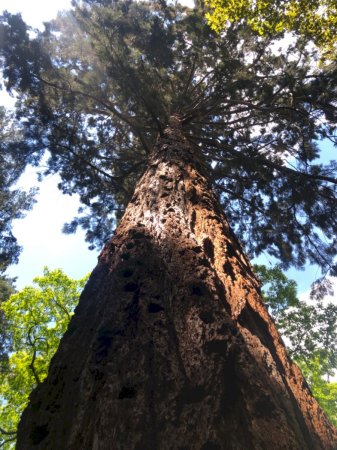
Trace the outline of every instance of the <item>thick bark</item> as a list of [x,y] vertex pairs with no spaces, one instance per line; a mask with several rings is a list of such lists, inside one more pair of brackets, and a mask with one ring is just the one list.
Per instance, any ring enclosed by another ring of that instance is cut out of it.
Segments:
[[286,350],[260,297],[259,284],[210,187],[197,151],[189,145],[177,123],[173,122],[155,147],[147,170],[140,181],[116,233],[104,250],[85,290],[70,326],[51,365],[49,376],[34,392],[19,426],[17,449],[79,450],[240,449],[337,449],[337,434],[314,399],[298,368],[287,357]]

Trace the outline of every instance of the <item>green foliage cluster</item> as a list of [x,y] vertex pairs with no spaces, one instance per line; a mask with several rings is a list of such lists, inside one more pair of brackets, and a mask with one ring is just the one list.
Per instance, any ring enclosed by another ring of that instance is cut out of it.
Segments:
[[333,57],[337,51],[337,5],[335,0],[243,0],[236,1],[230,0],[206,0],[206,4],[209,6],[210,10],[206,15],[212,28],[219,32],[230,22],[235,22],[243,20],[255,31],[260,35],[273,35],[287,31],[294,32],[312,40],[317,46],[323,50],[325,56]]
[[300,367],[316,399],[328,415],[332,423],[337,426],[337,382],[330,382],[330,376],[336,376],[337,370],[337,305],[332,303],[314,302],[309,304],[298,299],[296,282],[287,278],[279,266],[268,268],[263,265],[255,265],[254,269],[259,276],[263,285],[262,294],[271,314],[275,319],[276,324],[286,343],[290,355]]
[[81,292],[88,277],[78,280],[72,280],[59,269],[51,270],[45,268],[42,276],[34,279],[35,286],[26,287],[1,304],[1,310],[5,316],[12,343],[8,363],[1,365],[0,398],[0,447],[7,449],[13,448],[16,437],[16,430],[20,416],[28,401],[29,394],[37,384],[41,383],[47,374],[50,361],[58,346],[60,339],[65,332],[79,298]]
[[212,186],[218,193],[230,222],[252,256],[265,251],[282,261],[285,268],[292,264],[300,268],[307,262],[319,265],[324,272],[337,272],[335,265],[337,224],[336,219],[336,161],[321,163],[318,141],[328,139],[336,143],[337,68],[335,64],[318,67],[314,63],[316,56],[301,39],[293,41],[281,55],[272,50],[278,36],[259,36],[243,21],[231,24],[219,35],[206,24],[201,1],[192,9],[163,0],[145,2],[131,1],[84,0],[73,2],[73,9],[47,24],[45,31],[32,33],[20,16],[4,13],[0,19],[0,31],[3,36],[0,53],[6,88],[20,93],[16,114],[24,129],[28,153],[39,159],[47,148],[49,152],[46,173],[57,173],[61,176],[60,189],[67,194],[78,193],[82,203],[79,215],[64,228],[73,233],[79,226],[85,228],[90,245],[101,245],[110,235],[115,223],[132,195],[136,181],[144,170],[153,145],[173,114],[180,116],[185,135],[202,158]]
[[337,427],[337,382],[331,382],[327,381],[326,376],[328,370],[331,370],[331,368],[326,360],[323,352],[317,351],[316,353],[312,354],[310,358],[296,358],[296,362],[300,367],[311,389],[314,396],[318,401],[320,405],[327,414],[331,422]]

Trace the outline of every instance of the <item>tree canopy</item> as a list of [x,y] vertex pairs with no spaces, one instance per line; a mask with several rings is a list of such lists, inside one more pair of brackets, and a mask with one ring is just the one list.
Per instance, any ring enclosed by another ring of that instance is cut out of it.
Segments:
[[21,152],[40,159],[48,148],[47,173],[60,173],[63,193],[79,193],[83,206],[78,217],[64,227],[69,233],[82,226],[91,245],[101,245],[111,234],[113,226],[130,198],[136,181],[144,169],[151,147],[173,113],[180,116],[186,137],[200,150],[213,187],[220,196],[230,222],[252,256],[266,251],[280,260],[285,268],[292,264],[300,268],[307,262],[318,264],[324,272],[335,273],[334,260],[336,252],[336,162],[320,162],[320,141],[326,139],[336,143],[336,64],[320,66],[313,64],[316,56],[303,39],[294,40],[283,53],[275,52],[271,35],[258,36],[244,23],[231,23],[220,36],[206,24],[202,4],[192,9],[162,1],[140,2],[126,1],[87,0],[74,3],[74,9],[46,25],[45,31],[32,33],[20,17],[5,12],[1,19],[2,44],[0,49],[3,73],[7,89],[20,92],[16,113],[24,131],[27,148]]
[[[14,120],[13,115],[5,111],[4,107],[0,107],[0,273],[4,272],[7,266],[16,262],[21,249],[15,237],[12,233],[12,221],[23,217],[25,211],[31,208],[34,202],[34,194],[37,189],[32,189],[28,192],[15,188],[15,184],[25,169],[30,152],[21,132],[20,127]],[[33,163],[33,158],[29,160]]]
[[310,39],[322,50],[325,57],[336,55],[337,47],[336,32],[337,34],[337,8],[335,0],[246,0],[234,2],[230,0],[207,0],[206,2],[209,6],[211,11],[207,13],[207,17],[213,29],[219,31],[225,27],[228,22],[243,20],[255,31],[260,35],[280,33],[286,31],[290,31]]
[[51,270],[45,267],[43,276],[33,279],[34,286],[29,286],[14,294],[8,299],[2,303],[0,311],[4,316],[7,325],[6,330],[11,337],[11,351],[8,364],[1,366],[0,397],[0,448],[11,448],[16,438],[16,430],[20,416],[28,401],[29,395],[35,386],[43,381],[47,374],[50,361],[58,347],[59,341],[66,330],[74,309],[78,302],[79,296],[87,280],[87,276],[79,280],[73,280],[59,269]]

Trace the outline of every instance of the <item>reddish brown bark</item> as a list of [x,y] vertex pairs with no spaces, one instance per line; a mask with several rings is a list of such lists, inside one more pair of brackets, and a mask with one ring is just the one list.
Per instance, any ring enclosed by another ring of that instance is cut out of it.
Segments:
[[104,250],[85,290],[70,326],[51,365],[49,377],[33,394],[19,426],[18,449],[94,450],[225,449],[334,449],[337,445],[337,434],[312,396],[298,368],[287,357],[286,350],[260,297],[259,284],[210,187],[201,162],[197,158],[197,151],[189,145],[177,123],[172,123],[155,147],[147,169],[139,184],[114,237]]

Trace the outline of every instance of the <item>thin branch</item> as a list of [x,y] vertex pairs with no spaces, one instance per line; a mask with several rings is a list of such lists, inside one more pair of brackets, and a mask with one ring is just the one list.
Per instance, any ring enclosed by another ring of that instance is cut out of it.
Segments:
[[[262,155],[257,156],[254,161],[260,163],[263,165],[276,170],[280,172],[291,176],[302,177],[309,179],[328,182],[337,185],[337,179],[332,177],[321,175],[316,175],[303,172],[284,166],[278,164],[268,159]],[[205,138],[199,139],[206,142],[211,146],[215,147],[228,152],[234,156],[247,161],[252,162],[252,158],[236,150],[230,146],[224,143],[218,142]]]
[[8,431],[4,430],[1,426],[0,428],[0,433],[1,433],[7,436],[12,436],[17,434],[17,431],[11,430],[13,431]]

